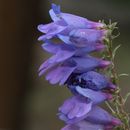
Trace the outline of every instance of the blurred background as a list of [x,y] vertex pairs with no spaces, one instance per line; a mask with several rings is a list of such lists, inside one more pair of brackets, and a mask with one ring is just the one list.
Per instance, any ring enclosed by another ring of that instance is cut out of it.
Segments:
[[[59,130],[64,124],[60,121],[59,121],[56,115],[58,106],[62,104],[63,100],[71,95],[69,91],[65,88],[57,87],[51,87],[48,82],[44,80],[44,77],[39,78],[37,74],[37,70],[39,66],[48,56],[45,52],[41,49],[40,44],[37,40],[38,36],[42,34],[37,31],[37,25],[42,23],[45,24],[51,21],[48,12],[50,8],[50,0],[0,0],[0,130],[12,129],[15,130]],[[121,34],[119,38],[115,40],[115,45],[122,44],[117,56],[116,57],[116,61],[118,73],[126,73],[130,74],[130,0],[51,0],[54,2],[61,5],[62,11],[82,16],[94,21],[102,20],[103,18],[107,23],[110,18],[114,22],[118,21],[119,30]],[[123,95],[130,90],[130,77],[122,77],[120,80],[120,84],[121,84]],[[129,98],[126,108],[129,113],[130,111],[130,100]]]

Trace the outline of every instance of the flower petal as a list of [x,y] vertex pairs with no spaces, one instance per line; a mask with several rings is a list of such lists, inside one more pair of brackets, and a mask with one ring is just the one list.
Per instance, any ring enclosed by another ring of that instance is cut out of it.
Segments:
[[[86,98],[79,96],[74,96],[74,97],[67,99],[64,103],[59,109],[59,110],[61,114],[59,115],[60,119],[61,119],[69,123],[74,122],[75,122],[82,119],[91,109],[92,105],[92,102],[91,102]],[[62,118],[65,117],[67,118]]]
[[105,36],[105,31],[101,30],[87,29],[76,29],[72,31],[71,30],[69,37],[71,38],[69,39],[71,43],[77,46],[81,47],[85,47],[86,45],[91,43],[91,44],[95,43],[102,42],[102,41]]
[[55,23],[49,23],[51,24],[44,25],[40,25],[38,26],[38,30],[44,33],[46,33],[46,34],[39,37],[38,40],[43,40],[43,41],[47,39],[49,39],[53,37],[61,32],[67,28],[68,27],[58,25]]
[[55,5],[57,4],[52,3],[52,8],[55,13],[56,14],[60,14],[61,13],[60,9],[60,5]]
[[75,49],[70,46],[63,44],[61,44],[59,48],[60,49],[56,51],[58,52],[54,52],[57,54],[54,55],[52,61],[51,59],[51,63],[57,62],[61,62],[68,59],[74,55],[76,51]]
[[96,51],[100,51],[104,49],[105,47],[105,45],[98,43],[96,44],[89,44],[84,47],[79,47],[81,48],[77,47],[76,50],[76,51],[75,55],[78,56],[84,56],[88,53],[90,53]]
[[49,11],[49,12],[52,19],[52,20],[57,21],[61,19],[62,19],[69,25],[74,27],[75,28],[101,28],[105,25],[104,24],[97,22],[93,22],[85,18],[78,16],[66,13],[60,13],[59,9],[54,9],[54,8]]
[[46,43],[42,44],[42,48],[46,51],[53,54],[56,54],[57,50],[58,52],[59,50],[61,47],[61,45],[59,44],[55,44],[50,41],[46,41],[44,42]]
[[92,70],[96,68],[105,67],[109,65],[111,63],[107,61],[109,64],[106,64],[106,61],[105,61],[101,59],[96,58],[89,56],[85,56],[87,57],[73,57],[69,60],[67,61],[70,62],[71,65],[72,63],[77,65],[77,67],[75,71],[75,73],[82,73]]
[[[98,73],[94,71],[89,71],[89,72],[82,74],[76,78],[80,81],[84,80],[82,81],[84,81],[84,86],[82,87],[89,88],[95,90],[100,90],[108,87],[109,83],[109,81],[105,76]],[[81,84],[82,86],[82,83]]]
[[55,84],[59,82],[60,85],[63,85],[66,81],[70,75],[75,69],[75,67],[63,66],[59,66],[55,67],[53,70],[52,68],[48,74],[47,73],[46,80],[50,80],[48,81],[52,84]]
[[60,19],[59,15],[56,14],[53,9],[50,9],[49,13],[50,15],[52,20],[55,21],[59,21],[61,18]]
[[98,91],[94,91],[90,89],[84,88],[79,87],[81,86],[76,86],[75,88],[77,92],[81,95],[90,99],[91,99],[91,100],[94,104],[98,104],[108,99],[111,99],[113,97],[109,94]]

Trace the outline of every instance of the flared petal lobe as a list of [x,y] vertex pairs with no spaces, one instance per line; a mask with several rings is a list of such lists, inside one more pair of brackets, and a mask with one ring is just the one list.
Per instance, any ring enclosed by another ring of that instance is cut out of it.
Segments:
[[42,32],[42,33],[46,33],[46,34],[39,37],[38,40],[41,41],[41,40],[44,41],[48,39],[50,39],[54,37],[58,34],[62,32],[62,31],[66,29],[66,28],[67,27],[58,25],[55,23],[49,23],[51,24],[44,25],[40,25],[38,26],[38,30]]
[[60,119],[66,121],[64,122],[70,123],[77,122],[85,118],[83,117],[90,111],[92,106],[92,102],[87,98],[86,98],[79,96],[75,96],[71,98],[70,98],[64,102],[64,103],[59,109],[59,117]]

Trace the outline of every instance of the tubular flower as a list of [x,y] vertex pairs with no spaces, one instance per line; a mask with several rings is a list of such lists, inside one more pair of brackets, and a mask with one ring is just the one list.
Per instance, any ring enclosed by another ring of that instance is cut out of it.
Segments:
[[65,103],[59,108],[60,114],[59,112],[59,117],[60,119],[65,121],[68,124],[73,124],[78,123],[78,122],[83,120],[83,119],[91,123],[93,123],[103,125],[113,125],[113,126],[121,123],[120,122],[120,121],[112,116],[107,112],[101,108],[96,105],[93,105],[94,99],[93,101],[88,98],[80,98],[77,96],[75,97],[73,97],[65,101]]
[[[100,107],[98,105],[108,100],[112,100],[111,90],[117,87],[112,83],[111,79],[98,71],[109,66],[111,62],[101,58],[97,58],[91,55],[92,52],[97,52],[101,51],[105,49],[104,40],[107,36],[108,30],[105,28],[103,23],[90,21],[91,20],[74,15],[66,13],[62,13],[59,5],[52,4],[52,8],[49,12],[53,22],[45,25],[39,25],[38,30],[45,34],[37,38],[45,43],[41,45],[43,50],[51,54],[51,57],[41,64],[39,70],[39,76],[46,75],[46,79],[52,84],[66,85],[73,95],[71,98],[67,99],[59,109],[58,115],[60,119],[64,121],[67,125],[60,130],[112,130],[116,126],[121,124],[120,120],[114,117]],[[57,42],[52,38],[55,38],[61,42]]]

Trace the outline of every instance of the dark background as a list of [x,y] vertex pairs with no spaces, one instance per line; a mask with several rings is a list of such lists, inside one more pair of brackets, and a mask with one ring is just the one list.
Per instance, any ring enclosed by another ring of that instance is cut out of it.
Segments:
[[[0,0],[0,66],[0,128],[6,129],[29,130],[53,130],[60,129],[64,124],[60,121],[59,121],[56,115],[58,106],[63,102],[63,100],[71,95],[66,88],[56,87],[51,87],[48,82],[44,80],[44,77],[40,78],[37,75],[37,70],[39,66],[48,56],[47,54],[43,52],[37,39],[40,34],[37,30],[37,25],[42,23],[45,24],[51,21],[48,12],[50,8],[50,0]],[[114,42],[115,46],[122,43],[122,46],[118,52],[118,54],[116,57],[116,61],[118,73],[130,73],[130,0],[51,0],[56,3],[60,3],[63,11],[66,12],[79,15],[95,21],[104,19],[107,23],[110,18],[113,22],[118,21],[119,30],[121,34],[119,38]],[[130,90],[130,77],[122,77],[120,81],[121,86],[123,95]],[[130,98],[127,103],[127,111],[130,112]]]

